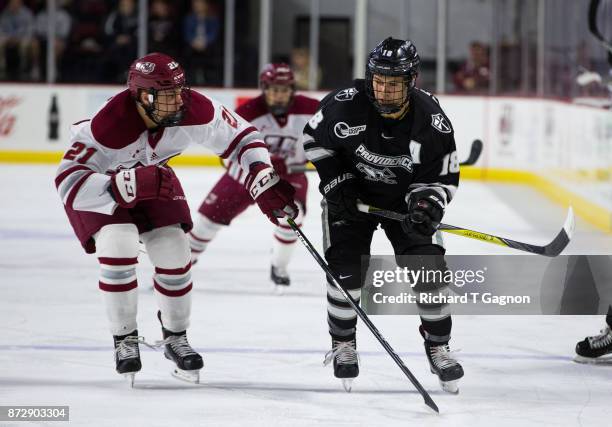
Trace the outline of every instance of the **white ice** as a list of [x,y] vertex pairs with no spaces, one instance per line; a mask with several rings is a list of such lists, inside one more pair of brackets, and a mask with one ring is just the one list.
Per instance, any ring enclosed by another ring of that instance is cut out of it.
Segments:
[[[459,355],[466,373],[457,396],[440,391],[436,377],[429,373],[416,317],[378,316],[372,319],[440,407],[440,416],[430,411],[408,381],[362,324],[359,329],[358,346],[361,352],[361,372],[349,395],[322,360],[329,347],[322,273],[303,247],[298,247],[291,268],[293,284],[283,297],[272,295],[268,279],[271,227],[255,207],[250,209],[219,235],[194,269],[193,313],[189,339],[206,359],[200,386],[183,383],[170,376],[171,365],[160,352],[143,350],[143,368],[136,378],[136,389],[130,389],[114,369],[112,344],[97,283],[97,260],[84,254],[72,233],[53,185],[54,166],[0,165],[0,189],[0,405],[70,405],[71,425],[158,426],[384,425],[455,426],[608,426],[612,417],[612,366],[579,365],[572,362],[574,344],[585,336],[595,334],[603,324],[603,316],[455,316],[451,346],[462,350]],[[530,242],[546,243],[562,226],[566,211],[527,188],[465,181],[444,221]],[[152,341],[160,338],[154,298],[149,288],[152,268],[145,256],[140,257],[139,333]],[[222,171],[218,169],[178,169],[193,211]],[[610,253],[610,238],[579,221],[576,235],[568,250],[572,253]],[[450,254],[508,253],[512,251],[449,235],[446,242]],[[318,248],[321,243],[319,197],[312,178],[308,214],[303,230]],[[383,235],[376,235],[372,253],[391,253]]]

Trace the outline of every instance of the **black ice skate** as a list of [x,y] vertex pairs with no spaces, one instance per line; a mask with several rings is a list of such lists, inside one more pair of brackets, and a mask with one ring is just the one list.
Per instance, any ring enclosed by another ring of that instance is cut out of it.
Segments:
[[277,268],[271,265],[270,274],[270,278],[273,283],[276,293],[282,295],[287,287],[290,286],[290,278],[286,272],[282,269]]
[[[191,346],[187,340],[186,331],[174,332],[165,329],[162,324],[162,331],[164,340],[162,342],[164,346],[164,354],[167,359],[173,361],[177,367],[173,370],[172,375],[179,379],[189,382],[195,383],[199,383],[199,372],[203,365],[203,359]],[[161,312],[158,312],[158,317],[161,323]]]
[[587,337],[582,341],[578,342],[576,346],[576,352],[577,354],[574,360],[579,363],[591,363],[595,364],[604,363],[612,363],[612,329],[610,326],[606,326],[598,335]]
[[113,336],[114,341],[115,353],[116,371],[120,374],[126,377],[131,387],[133,387],[135,374],[136,372],[140,371],[142,367],[139,350],[139,342],[138,331],[136,330],[129,334],[121,336]]
[[[455,394],[459,393],[458,383],[459,379],[465,375],[462,367],[453,357],[450,349],[448,343],[436,343],[425,339],[424,344],[427,357],[430,365],[430,369],[432,373],[437,375],[442,389],[447,392]],[[420,334],[424,335],[422,329]]]
[[353,379],[359,375],[359,357],[356,348],[356,339],[354,338],[348,341],[340,341],[332,338],[332,349],[326,354],[324,362],[325,367],[333,360],[334,376],[342,380],[343,387],[347,392],[351,392]]

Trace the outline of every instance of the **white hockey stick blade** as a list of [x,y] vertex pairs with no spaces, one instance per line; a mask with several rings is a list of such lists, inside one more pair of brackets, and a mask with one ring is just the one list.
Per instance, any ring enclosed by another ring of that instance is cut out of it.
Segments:
[[596,72],[589,71],[585,71],[577,76],[576,79],[576,83],[581,86],[585,86],[592,83],[602,83],[602,78],[600,74]]
[[571,205],[568,210],[567,216],[563,228],[565,229],[569,239],[571,239],[572,238],[575,227],[575,219],[573,209]]

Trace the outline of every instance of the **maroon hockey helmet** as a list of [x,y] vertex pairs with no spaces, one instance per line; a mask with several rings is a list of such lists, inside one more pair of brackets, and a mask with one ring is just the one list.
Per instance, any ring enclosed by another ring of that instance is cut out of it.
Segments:
[[[150,53],[134,61],[129,68],[127,84],[131,94],[134,98],[145,110],[148,116],[157,124],[161,126],[176,126],[180,121],[184,113],[186,99],[182,99],[182,104],[177,108],[173,103],[163,102],[158,97],[160,91],[183,89],[185,85],[185,73],[180,64],[171,57],[162,53]],[[149,94],[149,105],[142,104],[139,95],[141,89]],[[185,90],[180,97],[185,98]]]
[[[281,116],[286,114],[293,101],[293,97],[295,90],[295,78],[293,72],[288,64],[284,63],[269,63],[264,67],[259,76],[260,86],[264,92],[264,96],[268,108],[271,114],[275,116]],[[290,88],[291,92],[289,99],[283,102],[271,101],[265,93],[268,88],[273,85],[278,86],[286,86]]]
[[288,64],[284,63],[270,63],[265,66],[260,74],[259,80],[262,88],[271,85],[286,85],[294,87],[295,85],[295,78],[293,72]]

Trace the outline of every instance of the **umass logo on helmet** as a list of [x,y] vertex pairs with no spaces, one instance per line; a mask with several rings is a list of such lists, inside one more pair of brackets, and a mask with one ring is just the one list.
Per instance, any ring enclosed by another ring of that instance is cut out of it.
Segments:
[[135,69],[145,74],[149,74],[154,71],[155,67],[155,64],[151,62],[138,62],[135,67]]

